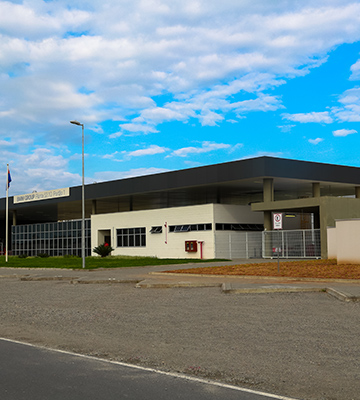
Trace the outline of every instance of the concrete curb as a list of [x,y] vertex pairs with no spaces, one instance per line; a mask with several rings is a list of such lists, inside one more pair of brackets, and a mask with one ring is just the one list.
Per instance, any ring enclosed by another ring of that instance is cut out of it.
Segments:
[[360,297],[358,296],[354,296],[345,292],[341,292],[333,288],[326,288],[326,292],[330,295],[338,299],[339,300],[347,302],[356,302],[360,301]]
[[360,279],[341,279],[319,278],[292,277],[274,276],[267,276],[245,275],[226,275],[204,274],[181,273],[167,272],[148,272],[152,275],[175,276],[199,277],[224,278],[238,278],[245,279],[268,280],[276,280],[293,281],[316,282],[326,282],[349,283],[353,283],[357,284],[360,283]]
[[22,281],[70,281],[74,279],[77,279],[77,277],[56,276],[52,277],[45,277],[47,276],[37,277],[26,276],[19,279]]
[[82,279],[74,279],[70,281],[70,283],[75,284],[130,284],[136,284],[140,282],[142,280],[136,279],[123,279],[109,278],[107,279],[88,280]]
[[221,287],[222,283],[216,283],[194,282],[167,282],[169,283],[163,282],[149,282],[145,280],[146,281],[141,281],[137,283],[135,287],[138,288],[193,288],[214,287]]
[[310,287],[304,288],[288,286],[272,285],[253,288],[234,288],[231,283],[222,283],[222,289],[224,293],[283,293],[306,292],[326,292],[326,288],[318,288]]

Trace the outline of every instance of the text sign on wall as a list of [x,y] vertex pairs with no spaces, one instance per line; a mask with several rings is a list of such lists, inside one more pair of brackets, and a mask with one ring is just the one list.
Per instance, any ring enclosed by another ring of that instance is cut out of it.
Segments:
[[273,230],[282,229],[283,223],[283,214],[281,213],[273,213]]
[[40,192],[35,192],[33,193],[14,196],[14,204],[28,202],[43,200],[46,200],[55,198],[66,197],[70,195],[70,188],[61,188],[63,189],[58,189]]

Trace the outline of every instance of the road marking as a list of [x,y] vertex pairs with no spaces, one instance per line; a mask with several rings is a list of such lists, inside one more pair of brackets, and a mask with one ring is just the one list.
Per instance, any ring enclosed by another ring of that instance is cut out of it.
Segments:
[[122,366],[126,367],[155,373],[178,378],[185,379],[191,381],[234,390],[264,396],[278,400],[300,400],[298,399],[292,398],[263,392],[222,383],[201,378],[192,377],[184,374],[168,372],[156,369],[135,365],[117,361],[114,361],[93,356],[85,355],[64,350],[50,348],[25,342],[0,337],[0,340],[10,342],[27,346],[60,353],[74,356],[88,359],[96,361],[100,361],[108,363]]

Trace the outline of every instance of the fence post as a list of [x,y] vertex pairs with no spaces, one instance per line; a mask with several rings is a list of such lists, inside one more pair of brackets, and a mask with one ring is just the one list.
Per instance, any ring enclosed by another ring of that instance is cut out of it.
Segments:
[[246,242],[246,259],[250,258],[249,257],[248,250],[248,232],[245,232]]
[[231,234],[229,234],[229,258],[232,259],[232,244],[231,242],[232,238]]
[[303,238],[303,258],[306,258],[306,245],[305,234],[305,230],[303,230],[302,232],[303,236],[302,234]]

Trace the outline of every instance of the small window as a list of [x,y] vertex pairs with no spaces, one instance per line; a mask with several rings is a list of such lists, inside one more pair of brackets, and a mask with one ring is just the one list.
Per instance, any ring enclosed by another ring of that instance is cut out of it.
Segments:
[[190,231],[190,225],[179,225],[175,226],[174,232],[185,232]]
[[265,227],[261,224],[228,224],[216,223],[215,228],[216,230],[220,230],[239,231],[263,231]]
[[150,233],[155,233],[153,234],[162,233],[162,226],[155,226],[151,227]]
[[202,224],[182,225],[173,225],[169,226],[169,232],[182,232],[197,231],[212,230],[212,224],[210,223],[208,224]]

